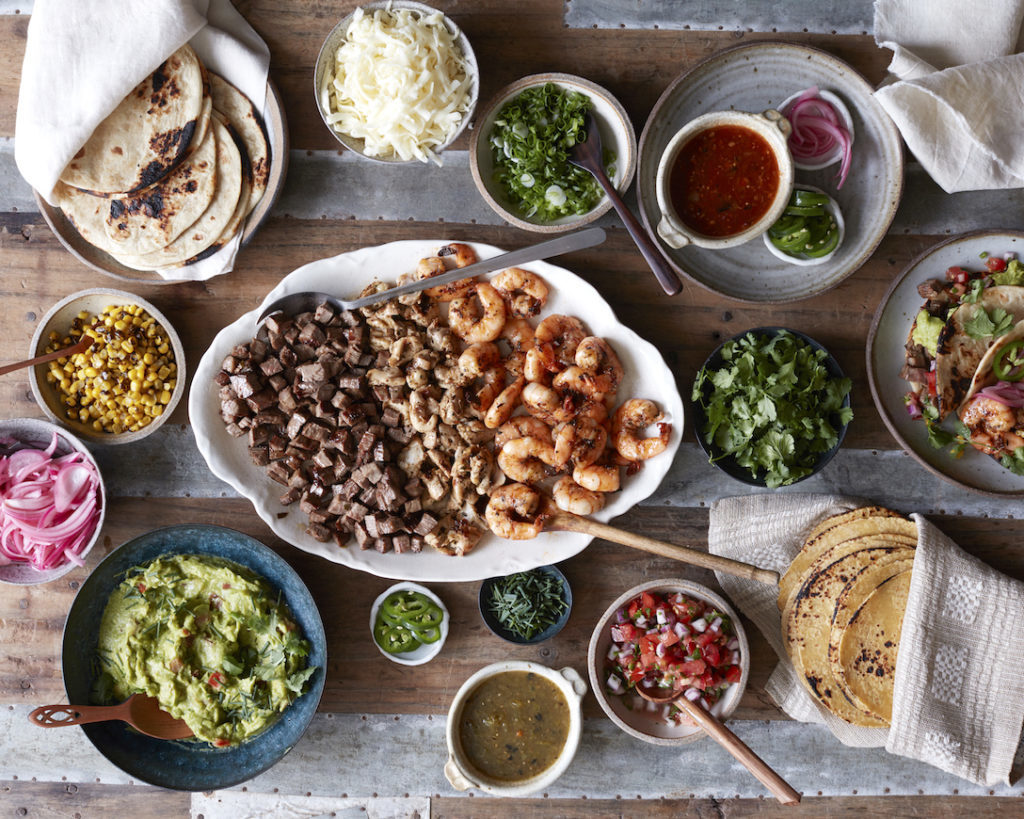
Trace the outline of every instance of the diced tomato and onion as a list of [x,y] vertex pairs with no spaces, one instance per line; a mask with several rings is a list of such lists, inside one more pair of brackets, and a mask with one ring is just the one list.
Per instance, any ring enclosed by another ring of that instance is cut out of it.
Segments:
[[[729,687],[741,679],[739,642],[735,635],[730,618],[706,602],[677,592],[665,595],[653,591],[643,593],[617,612],[610,629],[611,645],[606,657],[606,690],[612,695],[626,695],[640,686],[660,696],[672,691],[684,690],[684,696],[711,711]],[[673,723],[688,723],[681,709],[672,705],[667,708],[666,718]],[[639,708],[646,705],[639,695],[635,695]]]

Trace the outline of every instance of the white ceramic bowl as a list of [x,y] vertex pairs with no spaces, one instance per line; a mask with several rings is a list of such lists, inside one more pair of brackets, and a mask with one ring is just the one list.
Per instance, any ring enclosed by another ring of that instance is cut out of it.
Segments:
[[[16,444],[0,445],[0,452],[6,453],[26,446],[45,451],[55,434],[59,437],[55,455],[60,456],[76,451],[81,452],[99,476],[98,491],[99,516],[93,533],[80,555],[84,560],[98,539],[105,519],[106,505],[105,485],[99,467],[90,452],[78,438],[49,422],[37,419],[20,418],[0,422],[0,441],[13,438]],[[25,563],[13,563],[0,566],[0,581],[16,585],[34,585],[48,582],[59,578],[76,568],[76,564],[68,561],[61,565],[42,572]]]
[[658,710],[631,710],[626,706],[624,697],[606,693],[605,661],[611,642],[610,629],[617,611],[645,591],[666,594],[681,592],[687,596],[707,601],[730,616],[740,647],[741,679],[730,686],[711,712],[723,722],[734,712],[744,692],[749,675],[750,659],[749,645],[742,624],[732,607],[718,594],[703,585],[686,580],[669,578],[651,580],[636,586],[624,593],[612,603],[599,620],[589,644],[588,663],[591,686],[598,702],[612,722],[631,736],[656,745],[671,746],[689,744],[706,735],[698,726],[668,724],[659,717],[663,706],[657,706]]
[[[397,156],[374,156],[366,153],[364,140],[338,131],[330,124],[328,117],[330,112],[324,108],[322,94],[328,72],[333,70],[337,51],[345,40],[357,10],[353,10],[336,25],[327,36],[319,52],[314,69],[314,95],[316,107],[330,133],[344,146],[356,154],[369,160],[393,164],[407,164],[419,162],[417,158],[403,159]],[[479,70],[475,54],[468,39],[458,26],[446,15],[442,14],[444,24],[452,35],[465,60],[467,79],[471,86],[469,105],[458,127],[445,143],[431,148],[435,154],[439,154],[459,137],[471,123],[478,100],[479,90]],[[376,0],[360,6],[364,13],[370,14],[378,10],[414,10],[425,16],[441,12],[432,7],[414,0]]]
[[[470,676],[457,692],[448,713],[446,728],[446,739],[449,756],[444,770],[446,778],[459,791],[476,788],[498,796],[521,797],[547,787],[561,776],[569,766],[578,748],[582,731],[582,716],[581,703],[587,687],[580,675],[570,667],[555,670],[534,662],[522,661],[503,661],[486,666]],[[473,767],[462,750],[458,728],[463,707],[469,694],[485,679],[509,671],[533,672],[547,679],[556,685],[565,697],[569,707],[569,727],[566,742],[558,758],[548,769],[529,779],[513,782],[487,777]]]
[[839,242],[831,252],[823,256],[814,258],[803,258],[790,255],[779,249],[773,244],[767,232],[761,235],[765,245],[772,255],[788,263],[799,266],[812,266],[826,263],[839,251],[845,238],[845,221],[841,210],[835,200],[821,189],[811,185],[796,183],[793,191],[802,190],[822,194],[828,197],[828,201],[825,205],[825,210],[835,220],[839,233]]
[[[371,607],[369,625],[371,637],[381,654],[397,664],[411,666],[421,665],[430,661],[440,653],[448,636],[450,616],[446,607],[439,597],[424,586],[410,582],[402,582],[392,586],[376,598]],[[436,642],[424,644],[412,651],[396,654],[387,653],[373,637],[377,615],[385,599],[393,593],[407,590],[424,594],[442,610],[443,617],[440,626],[441,636]]]
[[[852,117],[845,103],[835,93],[819,88],[818,96],[830,104],[843,122],[849,134],[851,143],[854,141],[855,132]],[[809,171],[820,170],[840,161],[842,157],[842,146],[837,143],[831,153],[815,162],[802,161],[794,157],[793,162],[796,168]],[[790,96],[779,105],[778,109],[783,115],[788,117],[787,111],[791,106],[804,92],[800,91]]]
[[110,305],[139,305],[160,324],[171,343],[177,370],[176,385],[171,397],[162,414],[138,431],[118,433],[97,432],[90,424],[67,418],[65,408],[57,391],[46,379],[48,364],[37,365],[31,369],[30,386],[37,403],[50,421],[65,427],[90,442],[108,444],[126,444],[142,439],[153,433],[169,419],[186,389],[186,368],[184,351],[179,336],[167,318],[149,302],[129,292],[103,288],[96,288],[72,294],[57,303],[47,311],[37,326],[31,342],[30,357],[43,356],[52,330],[65,337],[73,320],[82,310],[96,316]]
[[[661,156],[656,176],[656,196],[661,217],[656,229],[659,236],[671,247],[677,249],[691,244],[706,249],[725,249],[743,244],[760,235],[780,217],[789,200],[794,181],[794,168],[787,142],[791,130],[788,121],[776,110],[770,109],[759,114],[740,111],[717,111],[701,115],[687,123],[671,138]],[[703,235],[685,223],[678,214],[672,202],[669,190],[671,173],[680,152],[698,133],[721,126],[736,126],[751,130],[766,140],[777,163],[779,174],[779,182],[774,198],[764,215],[747,229],[734,234],[719,237]]]
[[588,96],[592,103],[591,111],[597,121],[604,149],[615,153],[615,172],[610,176],[614,187],[621,193],[628,189],[635,171],[637,152],[635,131],[625,110],[616,98],[604,88],[584,78],[564,73],[544,73],[525,77],[501,89],[491,100],[475,124],[470,151],[471,172],[479,192],[494,212],[511,224],[522,229],[542,233],[559,233],[591,223],[604,214],[612,207],[611,199],[603,195],[593,209],[584,214],[567,216],[551,221],[542,221],[535,217],[524,217],[509,199],[501,185],[494,180],[494,165],[490,142],[495,121],[504,105],[528,89],[549,83]]

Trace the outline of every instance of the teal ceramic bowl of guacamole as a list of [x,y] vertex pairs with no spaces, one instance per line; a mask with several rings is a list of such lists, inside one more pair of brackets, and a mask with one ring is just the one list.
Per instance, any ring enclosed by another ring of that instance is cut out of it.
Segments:
[[171,741],[145,737],[119,721],[82,726],[87,736],[106,758],[136,779],[164,787],[195,791],[217,790],[243,782],[272,766],[298,741],[314,715],[323,690],[326,644],[321,618],[305,584],[285,561],[261,543],[242,533],[216,526],[186,525],[156,530],[129,541],[105,558],[82,586],[72,606],[63,638],[63,672],[69,702],[106,704],[120,701],[139,690],[157,697],[166,711],[189,722],[197,738]]

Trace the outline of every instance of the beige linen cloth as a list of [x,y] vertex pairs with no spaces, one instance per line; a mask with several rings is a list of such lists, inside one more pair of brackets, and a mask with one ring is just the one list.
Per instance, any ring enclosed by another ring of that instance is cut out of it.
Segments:
[[1024,187],[1024,56],[1020,40],[1024,6],[1023,0],[876,0],[874,26],[876,43],[895,52],[889,70],[899,80],[878,90],[874,96],[894,121],[911,151],[945,192]]
[[[15,159],[22,176],[50,202],[60,173],[97,126],[133,88],[187,41],[191,44],[209,69],[223,76],[245,93],[264,114],[270,50],[228,0],[148,0],[142,3],[129,4],[99,0],[36,0],[30,21],[21,78],[15,132]],[[197,264],[157,272],[168,280],[203,280],[231,270],[241,239],[237,237],[217,253]]]
[[[780,659],[765,688],[786,714],[800,721],[824,723],[841,742],[855,747],[884,747],[892,753],[920,760],[980,785],[1007,784],[1024,721],[1024,584],[1004,576],[969,555],[918,514],[913,516],[920,530],[897,664],[891,729],[854,727],[828,713],[802,686],[783,646],[776,588],[716,572],[723,588],[744,614],[758,626]],[[709,551],[784,573],[811,528],[824,517],[866,504],[848,497],[775,493],[723,499],[713,505],[710,516]]]

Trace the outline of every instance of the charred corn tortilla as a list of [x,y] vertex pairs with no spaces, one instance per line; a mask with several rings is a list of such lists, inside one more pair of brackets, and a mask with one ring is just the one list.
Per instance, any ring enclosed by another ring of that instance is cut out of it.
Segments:
[[100,124],[61,174],[61,181],[79,189],[99,194],[126,194],[142,190],[160,180],[185,158],[199,127],[205,98],[209,96],[204,70],[197,56],[190,46],[185,44],[134,89]]
[[836,603],[829,640],[829,661],[835,678],[850,701],[865,711],[887,722],[891,720],[894,676],[902,621],[908,592],[912,559],[898,557],[896,553],[865,568],[846,584]]
[[[826,519],[814,527],[780,584],[778,604],[782,614],[782,638],[799,680],[816,700],[838,717],[854,725],[886,728],[891,718],[892,684],[906,595],[902,595],[904,580],[889,586],[891,579],[909,571],[916,548],[917,524],[883,507],[864,507]],[[875,597],[875,593],[885,586],[887,591]]]
[[780,580],[778,606],[781,612],[788,606],[811,565],[827,551],[834,546],[855,537],[875,535],[895,535],[909,546],[917,543],[917,525],[898,513],[881,507],[874,506],[860,508],[828,518],[814,529],[802,548]]

